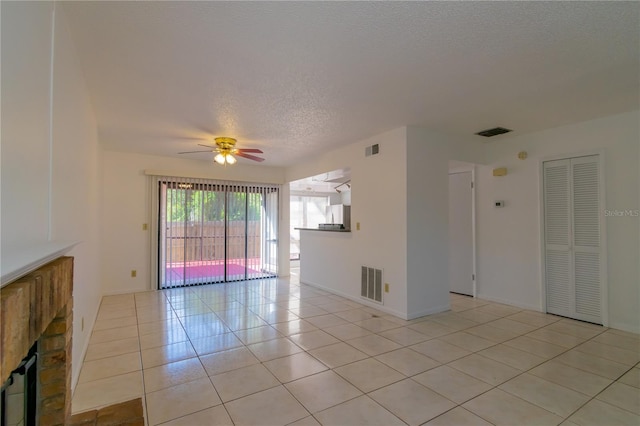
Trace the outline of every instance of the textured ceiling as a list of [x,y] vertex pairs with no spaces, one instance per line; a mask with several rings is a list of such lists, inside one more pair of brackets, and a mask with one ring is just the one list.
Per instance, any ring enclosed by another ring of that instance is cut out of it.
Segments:
[[[229,136],[239,138],[238,147],[258,147],[265,151],[263,165],[280,166],[292,164],[324,150],[405,125],[421,125],[438,131],[467,134],[499,125],[525,133],[639,108],[640,2],[74,2],[64,4],[98,122],[100,139],[107,149],[173,156],[178,152],[195,149],[200,137]],[[189,158],[210,160],[211,154],[186,154]]]

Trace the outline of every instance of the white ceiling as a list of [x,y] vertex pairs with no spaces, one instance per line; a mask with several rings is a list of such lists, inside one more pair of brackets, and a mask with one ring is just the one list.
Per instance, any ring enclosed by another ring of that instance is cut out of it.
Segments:
[[[525,133],[639,108],[640,2],[72,2],[64,4],[98,122],[100,139],[107,149],[173,156],[178,152],[197,149],[198,138],[218,136],[238,137],[238,146],[263,148],[266,166],[287,166],[319,152],[404,125],[421,125],[437,131],[470,134],[499,125]],[[187,158],[210,160],[211,154],[186,154]]]

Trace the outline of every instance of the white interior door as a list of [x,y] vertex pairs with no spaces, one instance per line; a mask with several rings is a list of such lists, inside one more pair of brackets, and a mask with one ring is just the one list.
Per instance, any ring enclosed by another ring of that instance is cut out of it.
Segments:
[[545,276],[547,312],[601,324],[603,323],[603,257],[601,252],[600,183],[599,157],[595,155],[560,160],[548,161],[543,164],[544,174]]
[[472,200],[472,172],[449,173],[449,271],[450,291],[467,295],[473,295],[473,223]]

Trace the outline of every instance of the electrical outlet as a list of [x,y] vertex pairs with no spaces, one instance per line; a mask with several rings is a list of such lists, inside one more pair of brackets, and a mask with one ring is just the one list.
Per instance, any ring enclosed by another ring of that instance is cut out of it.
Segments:
[[142,225],[142,230],[146,231],[147,229],[148,231],[148,223],[147,225],[146,223]]
[[385,293],[389,293],[389,283],[385,283],[384,289]]
[[137,278],[137,272],[136,270],[132,270],[131,273],[131,277],[135,278],[136,276]]

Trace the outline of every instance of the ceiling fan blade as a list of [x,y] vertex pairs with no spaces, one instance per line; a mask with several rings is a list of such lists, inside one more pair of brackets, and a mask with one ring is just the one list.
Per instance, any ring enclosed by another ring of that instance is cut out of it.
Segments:
[[212,146],[203,144],[197,144],[200,146],[209,148],[214,149],[216,149],[216,146]]
[[259,149],[254,149],[248,148],[250,149],[237,149],[237,152],[250,153],[263,153],[263,151]]
[[190,151],[182,152],[178,152],[178,154],[182,154],[195,153],[210,152],[214,152],[211,150],[201,150],[197,151]]
[[261,162],[265,160],[266,159],[262,158],[249,154],[248,154],[241,152],[237,152],[233,155],[236,155],[240,157],[246,158],[254,161]]

